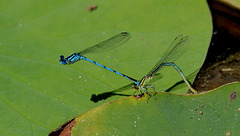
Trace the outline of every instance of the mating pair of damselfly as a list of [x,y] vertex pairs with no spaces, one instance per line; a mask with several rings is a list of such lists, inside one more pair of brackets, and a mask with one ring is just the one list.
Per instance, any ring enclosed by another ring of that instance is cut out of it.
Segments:
[[188,45],[188,38],[187,36],[183,37],[183,35],[181,35],[177,36],[165,52],[161,58],[157,63],[146,76],[145,76],[139,81],[126,75],[116,71],[112,69],[98,63],[83,56],[82,55],[90,53],[101,52],[105,50],[110,48],[114,48],[121,45],[130,39],[131,35],[127,32],[123,32],[119,34],[94,46],[87,48],[84,50],[77,53],[75,53],[65,58],[61,54],[59,62],[62,64],[72,64],[80,60],[85,60],[97,65],[103,68],[113,72],[130,80],[134,83],[134,87],[135,89],[140,91],[142,96],[143,92],[145,92],[149,95],[148,91],[146,90],[149,88],[153,88],[155,92],[155,88],[154,84],[149,84],[149,82],[158,71],[164,66],[172,66],[177,70],[192,93],[196,93],[198,92],[194,89],[192,87],[189,83],[181,70],[173,61],[180,57],[184,48]]

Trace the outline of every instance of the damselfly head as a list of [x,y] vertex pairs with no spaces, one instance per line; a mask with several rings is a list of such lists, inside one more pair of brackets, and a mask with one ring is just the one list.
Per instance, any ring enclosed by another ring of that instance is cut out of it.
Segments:
[[64,56],[62,55],[58,58],[61,60],[65,59],[64,58]]
[[63,55],[62,54],[59,58],[59,63],[64,65],[67,64],[66,59],[65,60]]

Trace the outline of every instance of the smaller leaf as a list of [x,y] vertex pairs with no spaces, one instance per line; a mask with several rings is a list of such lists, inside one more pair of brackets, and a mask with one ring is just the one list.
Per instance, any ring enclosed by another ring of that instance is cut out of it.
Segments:
[[[196,134],[201,135],[223,135],[230,132],[232,134],[239,134],[239,119],[240,109],[238,96],[240,92],[240,83],[233,83],[235,84],[230,84],[209,92],[195,95],[179,95],[170,93],[156,92],[151,92],[152,97],[147,102],[148,96],[146,95],[140,98],[133,96],[106,103],[74,118],[74,122],[70,123],[71,131],[67,131],[73,136],[82,135],[184,135],[192,135]],[[68,125],[67,130],[70,130]]]

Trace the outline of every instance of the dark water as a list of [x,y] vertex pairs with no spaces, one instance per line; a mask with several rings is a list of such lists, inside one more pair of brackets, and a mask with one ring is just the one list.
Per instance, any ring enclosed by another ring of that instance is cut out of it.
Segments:
[[213,20],[213,30],[211,42],[209,48],[206,59],[197,76],[193,84],[193,87],[200,92],[202,92],[213,89],[222,85],[233,82],[240,81],[240,40],[237,32],[240,32],[240,18],[222,11],[217,10],[211,5],[216,3],[209,2]]

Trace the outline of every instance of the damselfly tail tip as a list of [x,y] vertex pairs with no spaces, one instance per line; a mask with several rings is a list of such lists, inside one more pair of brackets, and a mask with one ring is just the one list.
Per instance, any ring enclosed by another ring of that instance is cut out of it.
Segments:
[[59,63],[64,65],[67,64],[66,60],[65,60],[63,55],[62,54],[59,58]]
[[135,82],[133,88],[135,90],[139,90],[139,84],[138,86]]

